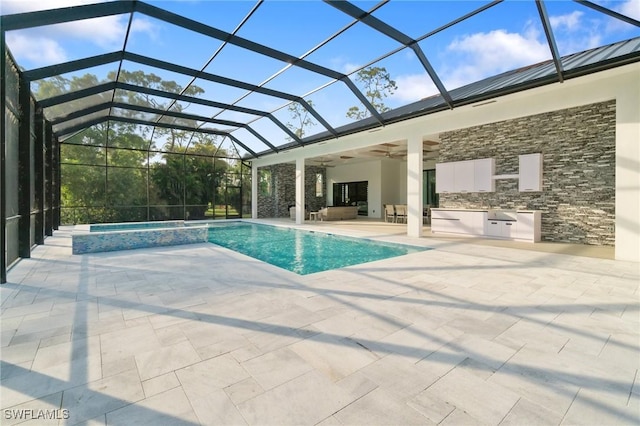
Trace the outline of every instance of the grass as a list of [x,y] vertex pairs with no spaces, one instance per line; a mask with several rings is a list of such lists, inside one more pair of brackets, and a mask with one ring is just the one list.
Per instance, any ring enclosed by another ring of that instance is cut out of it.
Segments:
[[[227,210],[225,205],[216,205],[215,208],[215,217],[219,217],[221,216],[223,217],[227,215]],[[239,214],[237,210],[233,207],[232,206],[228,206],[228,214],[232,216],[238,216]],[[210,208],[208,208],[205,212],[205,216],[212,217],[214,216],[214,209]]]

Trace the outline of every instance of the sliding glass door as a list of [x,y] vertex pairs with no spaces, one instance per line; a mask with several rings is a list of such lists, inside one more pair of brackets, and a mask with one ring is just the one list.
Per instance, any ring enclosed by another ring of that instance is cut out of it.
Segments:
[[438,207],[439,203],[438,195],[435,190],[436,186],[436,174],[434,169],[429,170],[423,170],[423,201],[424,205],[428,205],[431,207]]
[[358,214],[364,216],[368,216],[368,181],[359,181],[361,182],[333,183],[333,206],[358,206]]

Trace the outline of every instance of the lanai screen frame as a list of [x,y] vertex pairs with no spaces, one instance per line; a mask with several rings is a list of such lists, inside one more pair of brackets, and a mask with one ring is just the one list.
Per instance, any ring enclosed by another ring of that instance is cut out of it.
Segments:
[[[307,61],[304,55],[298,57],[240,37],[235,34],[263,2],[259,1],[233,32],[226,32],[136,0],[124,0],[111,2],[2,16],[0,20],[0,55],[3,59],[0,100],[3,113],[0,119],[1,129],[7,129],[6,114],[9,109],[6,84],[7,60],[16,63],[6,45],[6,32],[14,30],[114,15],[129,14],[129,28],[135,12],[140,13],[283,62],[285,68],[296,67],[322,75],[346,86],[371,114],[370,118],[335,128],[300,96],[221,76],[205,73],[205,67],[217,56],[215,51],[207,64],[200,69],[193,69],[126,51],[128,32],[122,50],[41,68],[17,72],[20,83],[19,108],[21,115],[34,118],[20,121],[18,150],[19,174],[15,186],[29,191],[21,191],[18,216],[7,217],[7,192],[3,186],[0,198],[0,241],[2,248],[0,276],[2,282],[6,282],[7,258],[7,220],[20,220],[18,244],[19,257],[28,257],[33,244],[39,244],[60,224],[60,146],[68,136],[98,123],[124,120],[111,113],[116,108],[132,109],[140,108],[113,100],[46,120],[41,109],[72,99],[80,99],[102,91],[119,89],[163,96],[178,101],[187,101],[266,118],[285,133],[292,142],[278,146],[253,129],[252,124],[182,113],[185,119],[246,130],[265,146],[264,150],[252,149],[230,131],[207,130],[197,126],[183,130],[216,134],[232,141],[232,145],[241,147],[246,153],[240,161],[244,161],[425,115],[564,80],[638,61],[640,49],[636,46],[625,54],[610,56],[611,48],[589,53],[591,60],[583,61],[584,57],[560,57],[544,2],[539,0],[535,2],[552,58],[548,64],[537,64],[537,68],[552,68],[537,74],[531,70],[512,72],[450,91],[445,88],[419,42],[499,4],[501,0],[488,2],[477,9],[415,39],[375,17],[373,13],[388,2],[384,0],[365,11],[346,1],[324,0],[331,6],[353,19],[351,23],[329,37],[314,49],[319,49],[356,23],[363,23],[377,32],[399,43],[400,47],[359,68],[364,68],[402,49],[412,50],[439,91],[436,96],[383,113],[377,111],[349,78],[356,70],[348,75]],[[300,138],[274,116],[274,112],[206,99],[190,98],[183,94],[151,92],[147,89],[117,81],[54,98],[35,100],[29,90],[31,81],[109,63],[119,63],[119,69],[124,61],[157,67],[191,77],[191,83],[200,78],[258,93],[262,93],[302,105],[326,130],[306,138]],[[588,1],[574,0],[579,4],[640,28],[640,21]],[[6,159],[7,135],[3,130],[0,147],[0,176],[7,186],[7,167],[12,167]],[[167,109],[145,109],[144,112],[158,114],[159,119],[155,121],[136,120],[137,124],[161,127],[160,118],[176,114]],[[82,121],[86,117],[105,110],[110,112],[98,118]],[[35,211],[37,224],[34,232],[31,217]],[[572,61],[583,63],[579,66],[566,67]],[[64,127],[74,119],[78,124]],[[150,142],[147,154],[152,152]]]
[[[266,88],[263,84],[257,85],[206,72],[205,67],[215,59],[216,51],[201,69],[194,69],[126,51],[129,31],[125,35],[122,50],[40,68],[25,71],[24,76],[29,82],[110,63],[117,63],[121,67],[124,60],[159,68],[192,77],[191,84],[196,78],[200,78],[301,104],[326,130],[326,134],[308,141],[312,143],[321,138],[334,138],[353,132],[352,128],[368,128],[393,123],[376,110],[359,88],[355,86],[349,76],[371,64],[366,64],[353,71],[349,75],[308,61],[304,55],[297,57],[256,42],[240,37],[235,34],[250,18],[262,2],[258,2],[233,32],[229,33],[137,0],[123,0],[57,9],[2,16],[2,32],[11,31],[108,16],[129,14],[129,27],[135,12],[206,36],[282,62],[284,67],[279,73],[292,65],[324,76],[344,84],[371,114],[370,124],[363,123],[340,130],[335,129],[301,96]],[[324,2],[354,19],[351,25],[360,22],[400,44],[400,47],[371,62],[375,63],[405,47],[413,51],[438,90],[438,96],[447,108],[453,108],[472,100],[454,99],[444,86],[442,81],[419,44],[423,40],[502,3],[502,0],[488,2],[477,9],[415,39],[375,17],[373,13],[388,2],[384,1],[365,11],[346,1],[327,0]],[[535,2],[548,44],[556,71],[551,81],[563,82],[565,75],[544,3],[540,0]],[[258,153],[236,138],[233,142],[243,148],[251,158],[278,152],[279,148],[264,138],[259,138],[266,148]],[[307,141],[299,138],[273,116],[273,111],[260,111],[260,115],[271,120],[290,137],[294,144],[285,148],[305,145]],[[577,2],[637,26],[637,21],[613,11],[585,1]],[[345,27],[329,37],[313,50],[319,49],[345,31]],[[82,111],[74,111],[74,117],[90,114],[96,107]],[[59,138],[78,129],[74,128],[55,132]],[[220,108],[233,110],[236,105],[217,103]],[[71,95],[76,98],[89,95],[91,90]],[[71,117],[55,117],[58,124],[64,123]],[[161,116],[168,114],[168,110],[159,109],[154,111]],[[236,127],[250,129],[250,125],[235,122]],[[104,109],[112,109],[115,105],[108,103],[100,106]],[[57,100],[50,100],[47,105],[55,105]],[[111,114],[102,120],[115,119]],[[97,123],[94,119],[89,125]],[[210,122],[217,122],[212,117]]]

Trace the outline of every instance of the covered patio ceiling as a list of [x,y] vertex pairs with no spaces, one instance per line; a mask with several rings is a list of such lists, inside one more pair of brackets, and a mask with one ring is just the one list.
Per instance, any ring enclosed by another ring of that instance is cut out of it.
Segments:
[[[184,2],[123,0],[41,10],[56,3],[3,2],[0,37],[23,71],[24,82],[31,85],[38,106],[53,125],[53,131],[62,143],[92,126],[107,122],[124,122],[150,131],[149,150],[164,151],[161,140],[152,140],[155,128],[167,128],[219,137],[243,158],[255,158],[420,116],[583,75],[640,60],[640,20],[632,1],[594,3],[589,1],[559,2],[530,1],[512,2],[355,2],[326,0],[322,2]],[[403,145],[390,143],[361,150],[345,151],[330,158],[314,158],[319,164],[334,165],[351,157],[385,156],[402,158]],[[385,99],[374,99],[370,82],[363,81],[360,72],[374,68],[384,69],[397,86]],[[43,82],[80,77],[91,73],[95,78],[50,97],[38,90]],[[575,38],[576,26],[597,25],[602,33],[586,44]],[[177,84],[155,85],[130,80],[139,71]],[[518,53],[505,49],[505,39],[520,41]],[[349,120],[345,112],[357,105],[363,114]],[[425,155],[436,151],[438,145],[425,140]],[[479,69],[479,64],[492,60],[501,65]],[[48,51],[38,55],[38,39]],[[149,101],[144,104],[134,101],[141,96]],[[523,55],[522,47],[534,50]],[[97,36],[88,37],[87,28]]]
[[[378,144],[374,144],[360,148],[349,148],[336,153],[325,154],[318,156],[313,156],[307,159],[308,164],[325,167],[334,167],[347,164],[383,159],[406,161],[407,153],[407,145],[406,140],[398,140]],[[423,161],[436,160],[440,148],[440,144],[436,137],[423,139]]]

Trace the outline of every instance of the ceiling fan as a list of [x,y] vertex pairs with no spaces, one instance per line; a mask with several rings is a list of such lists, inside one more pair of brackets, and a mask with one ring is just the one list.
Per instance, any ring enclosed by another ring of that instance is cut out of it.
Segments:
[[330,165],[329,163],[333,160],[326,160],[323,158],[319,159],[321,160],[310,160],[319,164],[316,164],[321,167],[335,167],[335,165]]
[[[382,153],[384,157],[394,159],[401,159],[406,160],[407,156],[407,151],[405,150],[393,152],[389,151],[377,150],[373,150],[370,152]],[[423,160],[436,159],[438,156],[438,151],[429,149],[423,149]]]
[[381,145],[383,145],[387,147],[386,149],[373,149],[368,152],[373,153],[379,157],[381,153],[383,157],[389,158],[401,158],[405,157],[406,151],[404,152],[391,152],[391,147],[394,147],[399,145],[389,143],[385,143]]
[[[423,160],[437,159],[439,151],[439,142],[429,141],[423,141]],[[407,149],[401,149],[403,150],[392,152],[389,150],[385,151],[385,157],[390,158],[400,158],[406,161],[407,157]],[[386,145],[397,146],[392,144],[384,144]],[[378,152],[383,152],[382,150]]]

